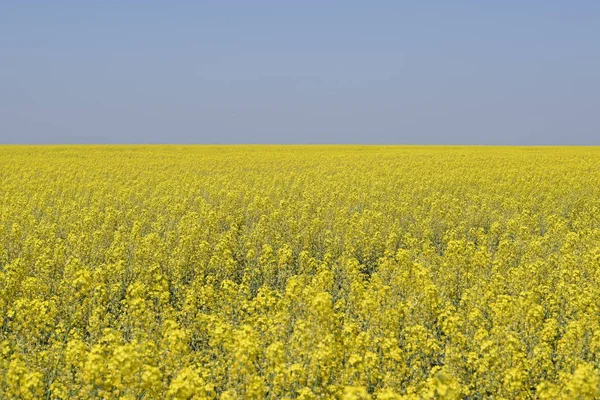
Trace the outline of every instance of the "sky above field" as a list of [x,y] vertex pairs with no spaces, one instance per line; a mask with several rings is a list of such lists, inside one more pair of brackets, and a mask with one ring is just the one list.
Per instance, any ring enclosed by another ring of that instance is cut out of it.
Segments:
[[600,144],[600,1],[592,1],[326,1],[178,1],[57,1],[0,1],[0,143],[315,143],[548,145],[563,144]]

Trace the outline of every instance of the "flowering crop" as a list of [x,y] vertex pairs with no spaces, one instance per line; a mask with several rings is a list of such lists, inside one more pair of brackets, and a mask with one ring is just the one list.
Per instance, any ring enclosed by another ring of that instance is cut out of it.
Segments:
[[0,146],[0,398],[46,399],[211,399],[320,399],[600,398],[600,148],[547,148],[303,146]]

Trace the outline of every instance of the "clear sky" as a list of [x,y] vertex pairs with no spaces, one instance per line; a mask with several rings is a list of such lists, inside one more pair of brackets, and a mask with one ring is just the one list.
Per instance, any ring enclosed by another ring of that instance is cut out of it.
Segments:
[[0,143],[373,143],[424,144],[600,144],[600,1],[505,0],[501,1],[248,1],[5,1],[0,2]]

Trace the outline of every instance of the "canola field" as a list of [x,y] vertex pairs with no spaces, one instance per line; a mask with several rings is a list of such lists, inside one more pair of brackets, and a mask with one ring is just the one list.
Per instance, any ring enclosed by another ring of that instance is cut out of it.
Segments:
[[600,399],[600,148],[566,147],[221,146],[0,146],[0,399],[404,399]]

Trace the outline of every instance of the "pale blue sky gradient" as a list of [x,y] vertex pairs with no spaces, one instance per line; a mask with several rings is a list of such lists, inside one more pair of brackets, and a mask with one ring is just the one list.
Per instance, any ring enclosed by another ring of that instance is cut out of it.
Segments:
[[249,1],[56,1],[1,1],[0,6],[0,143],[360,143],[435,144],[575,144],[600,145],[600,1]]

